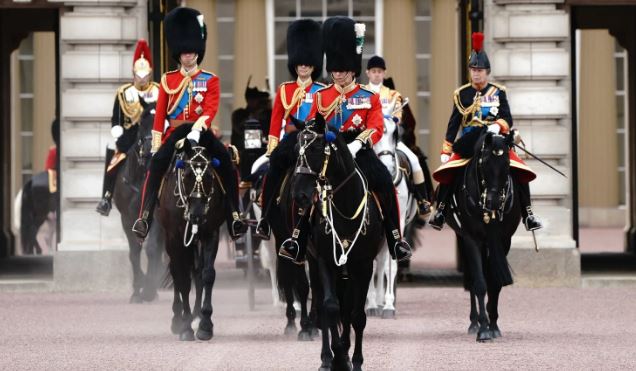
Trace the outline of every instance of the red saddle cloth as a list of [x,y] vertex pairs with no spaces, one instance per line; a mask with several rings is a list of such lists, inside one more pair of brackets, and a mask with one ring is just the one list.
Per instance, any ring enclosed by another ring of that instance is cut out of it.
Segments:
[[[441,184],[451,184],[457,169],[465,166],[470,160],[470,158],[465,159],[460,157],[457,153],[453,153],[449,161],[439,167],[433,174],[433,178]],[[509,152],[511,172],[518,181],[522,183],[528,183],[536,178],[536,173],[524,163],[522,159],[517,154],[515,151],[511,150]]]

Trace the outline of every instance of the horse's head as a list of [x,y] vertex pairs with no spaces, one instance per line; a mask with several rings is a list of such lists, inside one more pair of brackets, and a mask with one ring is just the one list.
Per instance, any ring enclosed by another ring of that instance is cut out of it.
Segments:
[[317,113],[316,118],[304,123],[295,122],[296,127],[301,129],[298,135],[298,142],[295,149],[297,157],[297,161],[291,186],[292,196],[295,202],[301,209],[305,210],[311,206],[317,196],[317,185],[327,185],[328,169],[331,173],[337,167],[329,166],[340,162],[343,155],[351,157],[348,151],[344,140],[326,125],[323,117]]
[[512,135],[502,135],[486,132],[477,142],[475,150],[475,155],[477,159],[478,179],[481,192],[481,205],[485,212],[501,211],[507,196],[509,181],[510,164],[509,153],[513,140]]
[[141,104],[144,109],[139,120],[139,128],[137,134],[137,161],[139,166],[145,167],[151,157],[152,139],[152,132],[155,114],[155,103],[145,103],[145,101],[141,100]]
[[219,160],[215,158],[210,157],[205,147],[199,146],[193,146],[186,140],[181,152],[178,155],[175,165],[178,173],[177,180],[177,190],[180,200],[185,209],[184,214],[185,219],[194,225],[200,225],[206,222],[212,196],[214,192],[215,173],[213,172],[213,168],[219,165]]

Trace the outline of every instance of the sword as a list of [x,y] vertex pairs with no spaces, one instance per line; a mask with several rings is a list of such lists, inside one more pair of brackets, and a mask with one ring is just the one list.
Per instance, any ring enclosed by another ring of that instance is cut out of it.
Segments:
[[567,178],[567,176],[562,172],[538,157],[523,147],[516,143],[513,143],[514,146],[520,149],[535,159],[548,167],[564,177]]
[[407,96],[403,101],[403,102],[400,106],[395,108],[392,113],[391,116],[392,116],[397,113],[401,111],[408,103],[409,105],[409,99]]

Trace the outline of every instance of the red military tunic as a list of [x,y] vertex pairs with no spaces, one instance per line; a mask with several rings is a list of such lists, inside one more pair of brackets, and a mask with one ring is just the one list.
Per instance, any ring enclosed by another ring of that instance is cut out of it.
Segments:
[[[156,151],[178,124],[178,121],[194,122],[208,129],[218,110],[220,95],[220,85],[218,76],[203,70],[198,70],[189,76],[182,70],[176,70],[166,73],[162,76],[156,108],[156,113],[153,126],[153,149]],[[164,133],[166,119],[172,122]]]
[[345,88],[332,84],[322,89],[317,92],[308,118],[314,118],[316,113],[320,113],[324,117],[327,124],[341,131],[356,130],[363,131],[358,137],[362,142],[367,142],[372,145],[378,142],[381,138],[383,134],[383,120],[382,107],[379,100],[379,95],[363,88],[358,83],[353,83]]

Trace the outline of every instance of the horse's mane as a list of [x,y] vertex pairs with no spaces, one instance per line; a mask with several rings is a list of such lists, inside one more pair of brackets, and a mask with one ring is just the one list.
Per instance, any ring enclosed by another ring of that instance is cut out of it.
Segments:
[[453,145],[453,152],[457,154],[463,158],[469,158],[473,157],[475,153],[477,148],[481,147],[481,145],[485,139],[485,135],[482,135],[486,132],[485,128],[481,128],[477,129],[474,129],[461,136]]

